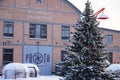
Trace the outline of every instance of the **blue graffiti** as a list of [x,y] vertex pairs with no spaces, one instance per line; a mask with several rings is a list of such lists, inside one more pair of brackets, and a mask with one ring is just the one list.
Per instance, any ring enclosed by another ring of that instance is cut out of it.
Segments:
[[44,52],[44,54],[38,53],[33,53],[35,54],[29,53],[27,54],[26,55],[26,60],[25,58],[26,62],[38,64],[51,62],[50,61],[50,55],[49,54],[45,54]]

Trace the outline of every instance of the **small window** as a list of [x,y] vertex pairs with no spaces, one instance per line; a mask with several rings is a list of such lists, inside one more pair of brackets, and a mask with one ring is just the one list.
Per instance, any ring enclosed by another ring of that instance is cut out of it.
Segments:
[[113,41],[113,36],[111,35],[106,35],[105,38],[106,43],[112,43]]
[[69,53],[66,51],[61,51],[61,61],[65,61],[66,55]]
[[70,27],[68,26],[62,26],[61,33],[61,39],[64,40],[69,40],[70,38]]
[[6,21],[4,21],[4,23],[3,30],[4,28],[3,32],[3,36],[8,37],[13,37],[14,33],[14,22]]
[[13,49],[5,48],[3,50],[3,66],[4,66],[9,63],[12,63],[13,61]]
[[46,39],[47,37],[47,25],[41,24],[30,24],[29,33],[30,34],[29,37],[32,38],[39,38]]
[[37,4],[41,4],[41,0],[36,0]]

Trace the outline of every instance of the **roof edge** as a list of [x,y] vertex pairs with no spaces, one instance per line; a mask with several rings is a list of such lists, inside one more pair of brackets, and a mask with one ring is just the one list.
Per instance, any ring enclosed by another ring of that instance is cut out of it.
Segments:
[[77,14],[82,14],[82,12],[76,7],[74,6],[76,5],[74,5],[70,2],[67,0],[61,0],[67,3],[70,7],[74,9]]
[[119,32],[120,34],[120,31],[118,30],[111,29],[105,28],[100,28],[107,31]]

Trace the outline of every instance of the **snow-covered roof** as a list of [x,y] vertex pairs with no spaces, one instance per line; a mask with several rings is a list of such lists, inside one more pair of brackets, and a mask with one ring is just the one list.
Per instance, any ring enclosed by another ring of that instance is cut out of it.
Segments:
[[30,64],[16,63],[10,63],[5,66],[4,67],[2,71],[2,74],[3,78],[7,79],[11,79],[24,78],[34,77],[38,77],[40,72],[39,68],[35,65],[34,64]]
[[26,66],[20,63],[9,63],[11,64],[6,64],[8,65],[4,66],[3,71],[8,70],[18,70],[16,71],[20,70],[18,71],[24,71],[28,68]]

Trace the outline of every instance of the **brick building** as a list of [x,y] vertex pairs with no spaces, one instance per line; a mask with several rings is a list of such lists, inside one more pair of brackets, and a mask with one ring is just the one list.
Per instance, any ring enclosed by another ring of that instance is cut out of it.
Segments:
[[[42,75],[47,75],[52,73],[50,72],[55,72],[55,63],[58,61],[63,59],[62,57],[66,52],[64,48],[64,46],[68,44],[69,42],[70,32],[74,31],[72,26],[76,23],[76,22],[78,18],[81,13],[77,8],[68,1],[66,0],[0,0],[0,71],[2,70],[3,66],[7,64],[12,62],[31,63],[37,64],[37,65],[40,69],[41,76]],[[105,35],[106,35],[105,41],[108,41],[107,46],[109,46],[108,52],[109,52],[111,57],[110,58],[111,62],[115,63],[119,63],[119,55],[119,50],[116,51],[112,49],[114,45],[114,49],[119,48],[119,31],[112,30],[106,29],[102,29],[105,31]],[[115,55],[114,53],[113,51],[115,51]],[[109,39],[111,38],[112,40]]]
[[120,31],[116,30],[107,29],[103,28],[104,34],[105,36],[104,40],[106,47],[106,52],[109,53],[109,61],[112,63],[116,64],[120,64]]

